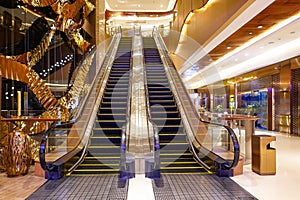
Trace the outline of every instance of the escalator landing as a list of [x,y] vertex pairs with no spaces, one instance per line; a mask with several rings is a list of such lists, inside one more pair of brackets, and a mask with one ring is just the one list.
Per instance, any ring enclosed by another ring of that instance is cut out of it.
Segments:
[[[257,199],[228,177],[219,177],[215,175],[207,175],[167,174],[169,175],[163,174],[160,182],[152,180],[152,186],[153,190],[151,190],[151,182],[150,185],[150,189],[154,195],[145,196],[146,193],[149,192],[148,188],[139,187],[139,190],[135,187],[130,190],[131,184],[127,182],[124,188],[118,188],[118,175],[112,175],[87,176],[81,177],[67,177],[57,180],[49,180],[31,195],[27,198],[28,200],[45,199],[92,199],[115,200],[127,200],[142,199],[153,200],[150,196],[154,196],[154,200],[166,200],[170,199],[175,200],[198,200],[202,199],[227,200],[240,199],[255,200]],[[137,184],[145,186],[143,177]]]

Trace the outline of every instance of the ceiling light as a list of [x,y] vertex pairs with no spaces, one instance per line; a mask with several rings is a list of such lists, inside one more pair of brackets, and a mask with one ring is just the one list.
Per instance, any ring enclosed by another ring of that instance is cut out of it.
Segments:
[[249,31],[249,35],[252,35],[254,33],[250,32]]
[[163,5],[163,4],[161,4],[160,6],[162,9]]
[[231,49],[231,46],[227,46],[227,49]]
[[264,27],[261,25],[260,25],[256,28],[261,29]]

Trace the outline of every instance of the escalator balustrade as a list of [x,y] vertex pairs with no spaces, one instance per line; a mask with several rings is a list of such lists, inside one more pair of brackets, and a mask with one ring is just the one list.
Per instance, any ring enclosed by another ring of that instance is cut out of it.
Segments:
[[120,148],[122,129],[126,122],[127,100],[129,81],[129,77],[131,58],[131,54],[132,38],[122,37],[119,45],[115,59],[113,63],[103,96],[99,108],[97,116],[95,120],[93,131],[88,148],[88,152],[83,161],[70,175],[86,175],[109,174],[119,174],[120,156]]
[[146,67],[147,84],[151,109],[151,115],[153,122],[157,125],[159,132],[160,149],[161,173],[208,173],[194,158],[193,154],[189,149],[189,145],[185,134],[180,114],[177,107],[172,91],[171,91],[167,76],[157,47],[153,38],[143,38],[144,52],[144,59]]

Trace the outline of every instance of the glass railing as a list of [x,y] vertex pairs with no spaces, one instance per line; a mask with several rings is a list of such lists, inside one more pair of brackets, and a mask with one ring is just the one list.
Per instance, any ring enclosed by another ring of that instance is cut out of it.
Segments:
[[181,115],[187,136],[193,152],[199,162],[208,169],[212,169],[215,165],[210,165],[205,162],[206,158],[212,159],[215,162],[219,163],[219,167],[223,169],[230,169],[236,166],[239,160],[240,150],[239,144],[236,136],[234,132],[230,127],[216,123],[205,121],[201,118],[190,98],[185,87],[168,54],[162,38],[157,30],[153,32],[154,39],[155,39],[162,58],[169,81],[172,90]]
[[[40,161],[43,168],[48,171],[57,170],[58,166],[60,166],[79,152],[84,149],[79,160],[83,158],[93,126],[94,121],[98,110],[98,105],[100,104],[112,64],[117,48],[121,35],[117,33],[113,38],[105,55],[100,53],[100,50],[106,49],[104,43],[91,51],[86,57],[86,59],[94,59],[90,66],[84,83],[78,90],[81,90],[76,98],[72,99],[75,103],[71,104],[76,106],[76,111],[73,116],[74,116],[73,121],[66,123],[59,123],[53,124],[52,128],[47,131],[41,143],[40,150]],[[74,167],[74,166],[69,169],[70,172]],[[76,166],[80,161],[74,164]],[[82,70],[87,70],[86,68]]]

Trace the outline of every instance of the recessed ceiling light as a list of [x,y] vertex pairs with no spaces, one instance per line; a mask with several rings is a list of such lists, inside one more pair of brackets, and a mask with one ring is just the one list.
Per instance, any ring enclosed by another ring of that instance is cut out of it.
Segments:
[[265,47],[261,46],[258,48],[262,49]]
[[249,31],[249,35],[252,35],[254,33],[250,32]]
[[260,25],[256,28],[260,29],[263,28],[263,27],[264,26]]
[[231,49],[231,46],[227,46],[227,49]]
[[162,9],[163,5],[163,4],[161,4],[160,6]]
[[141,5],[139,4],[136,6],[141,7]]
[[247,57],[250,55],[247,53],[243,54]]

